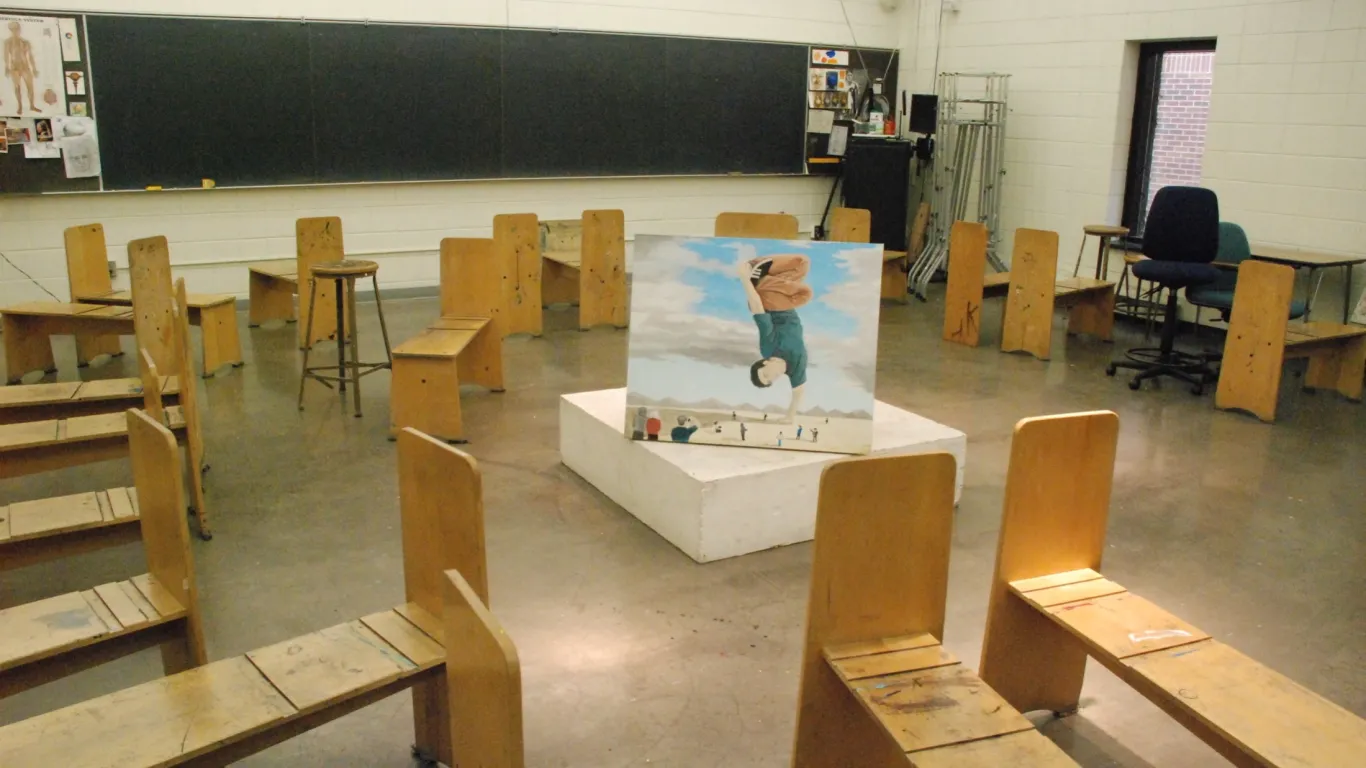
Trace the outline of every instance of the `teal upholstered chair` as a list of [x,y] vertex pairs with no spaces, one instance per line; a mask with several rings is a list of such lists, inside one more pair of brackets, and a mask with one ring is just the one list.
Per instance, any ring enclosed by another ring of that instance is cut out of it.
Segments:
[[[1219,266],[1231,265],[1221,271],[1219,279],[1213,282],[1187,288],[1186,299],[1197,308],[1196,324],[1198,329],[1200,309],[1206,307],[1219,310],[1226,321],[1232,308],[1237,276],[1236,266],[1251,257],[1251,247],[1244,231],[1238,224],[1220,221],[1218,254],[1215,263]],[[1290,319],[1301,318],[1306,312],[1306,303],[1297,299],[1291,302]]]

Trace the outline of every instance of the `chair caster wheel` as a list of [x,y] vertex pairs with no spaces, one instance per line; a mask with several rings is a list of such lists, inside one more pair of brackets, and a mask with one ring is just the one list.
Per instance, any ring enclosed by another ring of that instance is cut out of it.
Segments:
[[1112,363],[1107,366],[1105,372],[1108,377],[1115,377],[1117,370],[1117,366]]
[[1128,385],[1130,389],[1136,391],[1140,389],[1141,385],[1141,381],[1136,379],[1130,381]]
[[1192,394],[1196,396],[1202,396],[1204,393],[1204,385],[1196,385],[1191,388]]

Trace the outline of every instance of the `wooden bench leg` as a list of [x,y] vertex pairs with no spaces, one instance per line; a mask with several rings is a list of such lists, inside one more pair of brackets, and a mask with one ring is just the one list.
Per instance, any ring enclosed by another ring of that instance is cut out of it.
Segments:
[[395,357],[393,361],[391,392],[391,433],[396,434],[404,428],[410,427],[446,441],[460,441],[464,438],[460,398],[460,380],[458,362],[449,358]]
[[495,392],[504,392],[504,381],[502,351],[502,339],[490,325],[483,328],[458,356],[457,362],[459,379],[486,387]]
[[84,367],[98,355],[105,354],[112,356],[117,356],[122,354],[120,338],[117,334],[79,334],[75,335],[78,366]]
[[203,370],[202,375],[206,378],[225,365],[240,366],[244,364],[236,318],[235,303],[225,303],[219,305],[198,310],[203,350]]
[[294,303],[295,283],[278,280],[268,275],[251,272],[249,276],[249,327],[257,327],[266,322],[277,320],[295,322]]
[[1333,390],[1353,401],[1361,401],[1363,389],[1363,376],[1366,372],[1366,336],[1342,340],[1337,346],[1317,352],[1311,356],[1305,379],[1305,390]]
[[1093,291],[1077,298],[1069,309],[1069,320],[1068,331],[1069,335],[1088,334],[1107,342],[1112,341],[1112,334],[1116,296],[1113,290]]
[[1118,419],[1113,413],[1099,412],[1027,419],[1016,426],[1006,484],[1004,509],[979,676],[1020,712],[1043,710],[1068,713],[1078,707],[1087,657],[1083,644],[1009,590],[1012,581],[1084,568],[1099,569],[1103,551],[1118,432]]
[[881,282],[881,289],[880,298],[886,300],[892,300],[903,304],[907,302],[907,278],[905,268],[906,258],[901,258],[883,262]]
[[547,307],[553,304],[580,304],[579,270],[549,259],[544,259],[542,267],[541,300],[542,305]]
[[3,336],[6,362],[6,381],[10,384],[17,383],[26,374],[35,370],[41,370],[45,373],[55,372],[56,368],[49,337],[40,322],[31,322],[26,318],[4,315],[0,327],[0,336]]

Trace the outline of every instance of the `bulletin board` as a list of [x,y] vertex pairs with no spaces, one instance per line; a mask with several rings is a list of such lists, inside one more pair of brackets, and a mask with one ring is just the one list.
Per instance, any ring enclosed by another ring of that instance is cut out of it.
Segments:
[[54,141],[40,141],[39,121],[70,117],[94,117],[94,110],[84,19],[80,14],[7,10],[0,10],[0,36],[4,37],[3,53],[10,75],[0,78],[0,119],[5,122],[4,146],[0,156],[0,193],[80,192],[100,190],[99,176],[70,178],[50,121],[40,135],[52,137]]

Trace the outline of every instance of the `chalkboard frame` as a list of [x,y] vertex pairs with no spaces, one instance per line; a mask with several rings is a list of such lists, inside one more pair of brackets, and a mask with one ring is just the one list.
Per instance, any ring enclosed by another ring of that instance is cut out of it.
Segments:
[[[526,168],[512,174],[502,165],[496,173],[458,174],[400,172],[335,178],[325,176],[319,164],[318,138],[315,127],[312,174],[302,174],[279,180],[213,179],[216,186],[228,188],[259,188],[331,186],[342,184],[365,184],[546,179],[585,179],[756,176],[800,177],[810,175],[805,162],[806,139],[805,128],[806,99],[805,80],[812,44],[776,41],[585,30],[559,30],[540,27],[491,26],[397,22],[375,22],[328,19],[291,19],[233,16],[83,13],[44,11],[40,15],[78,17],[85,40],[85,61],[91,69],[91,111],[101,91],[100,68],[93,64],[101,54],[88,28],[93,19],[178,20],[193,22],[246,22],[299,25],[311,29],[304,37],[312,39],[312,28],[333,27],[408,28],[418,30],[462,30],[480,34],[507,35],[569,35],[654,41],[667,47],[673,40],[685,45],[760,46],[769,51],[791,49],[793,75],[790,94],[783,95],[792,101],[794,116],[790,130],[792,142],[783,142],[784,167],[754,171],[727,167],[655,169],[640,167],[596,173],[576,168],[551,168],[543,172],[528,172]],[[180,174],[178,178],[162,180],[150,178],[118,178],[107,169],[100,181],[100,191],[112,192],[141,190],[153,186],[169,190],[200,188],[199,178],[213,178],[212,174]],[[107,139],[107,121],[96,120],[103,153],[107,154],[119,142]]]

